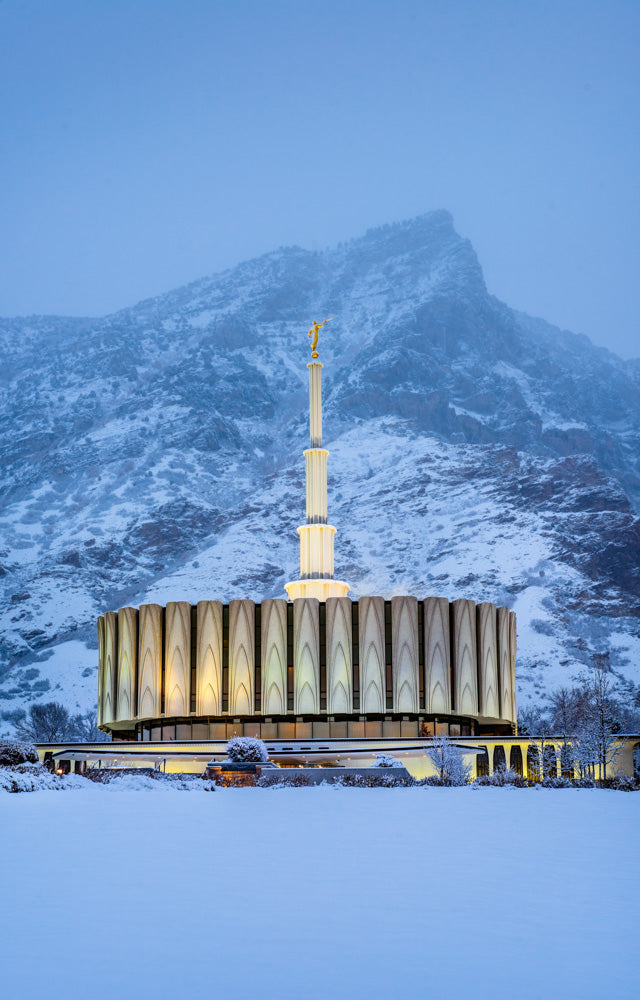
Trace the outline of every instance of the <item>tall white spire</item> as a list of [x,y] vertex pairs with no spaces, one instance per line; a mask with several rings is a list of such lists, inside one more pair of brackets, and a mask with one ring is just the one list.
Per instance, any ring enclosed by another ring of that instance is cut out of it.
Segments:
[[[329,452],[322,448],[322,409],[321,380],[322,364],[315,360],[308,364],[310,405],[310,448],[304,451],[306,467],[306,523],[297,529],[300,537],[300,579],[286,584],[285,588],[291,601],[301,597],[312,597],[324,601],[329,597],[345,597],[350,589],[347,583],[334,580],[334,538],[336,528],[327,523],[327,460]],[[315,351],[317,332],[312,357],[318,357]]]

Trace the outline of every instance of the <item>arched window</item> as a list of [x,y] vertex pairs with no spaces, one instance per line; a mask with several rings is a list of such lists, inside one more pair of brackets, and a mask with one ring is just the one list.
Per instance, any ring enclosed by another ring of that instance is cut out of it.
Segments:
[[563,778],[567,778],[573,780],[574,776],[573,757],[573,753],[571,747],[564,743],[561,748],[560,760],[561,764],[561,773]]
[[510,768],[514,770],[518,775],[523,776],[523,758],[521,749],[519,745],[512,745],[510,752]]
[[549,744],[544,746],[543,753],[543,766],[544,778],[557,778],[557,757],[555,747]]
[[482,752],[476,755],[476,773],[477,777],[485,776],[489,776],[489,758],[486,748]]
[[493,756],[493,768],[494,772],[498,770],[506,770],[506,757],[504,748],[501,744],[494,747]]
[[530,745],[527,750],[527,765],[528,779],[531,781],[541,781],[540,755],[537,747]]
[[634,778],[640,781],[640,742],[634,746],[633,753],[633,762]]

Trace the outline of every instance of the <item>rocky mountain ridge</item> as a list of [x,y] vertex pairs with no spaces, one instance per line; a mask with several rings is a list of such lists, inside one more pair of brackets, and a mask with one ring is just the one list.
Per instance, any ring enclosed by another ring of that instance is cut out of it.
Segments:
[[297,526],[304,516],[303,450],[307,437],[307,329],[311,319],[335,318],[321,333],[326,443],[330,450],[330,518],[337,527],[335,572],[358,593],[435,593],[506,602],[518,612],[520,698],[541,700],[547,689],[586,670],[592,653],[609,649],[618,684],[633,694],[640,679],[640,364],[623,360],[580,337],[513,311],[488,293],[476,254],[444,211],[381,229],[322,253],[287,247],[101,319],[27,318],[0,320],[2,499],[0,519],[0,710],[7,716],[33,699],[57,698],[83,710],[96,698],[96,616],[107,608],[154,599],[282,595],[284,581],[297,576]]

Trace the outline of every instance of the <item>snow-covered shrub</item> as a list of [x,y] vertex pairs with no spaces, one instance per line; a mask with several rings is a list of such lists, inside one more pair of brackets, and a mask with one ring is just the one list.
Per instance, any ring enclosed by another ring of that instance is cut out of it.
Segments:
[[311,783],[310,779],[306,776],[298,774],[296,768],[279,768],[277,769],[265,771],[255,783],[255,787],[268,788],[303,787],[309,787]]
[[555,777],[546,777],[541,783],[541,787],[546,788],[570,788],[574,786],[574,782],[567,777],[557,776]]
[[[331,784],[344,787],[360,787],[364,788],[379,787],[410,787],[416,784],[415,779],[410,775],[406,773],[402,774],[394,774],[390,767],[390,773],[385,775],[351,774],[346,773],[337,777]],[[404,769],[404,765],[400,765]]]
[[29,763],[24,763],[11,768],[0,768],[0,791],[15,793],[45,790],[70,790],[87,786],[84,779],[77,775],[71,775],[61,776],[51,772],[39,764]]
[[577,779],[572,782],[572,787],[577,788],[595,788],[596,784],[595,780],[589,776],[584,776]]
[[384,753],[378,753],[375,762],[370,766],[375,767],[404,768],[404,764],[397,758],[390,754]]
[[199,775],[181,774],[183,773],[167,774],[160,772],[153,772],[135,773],[135,769],[128,770],[126,774],[116,777],[118,769],[113,769],[113,776],[108,780],[103,782],[109,791],[127,790],[132,791],[153,791],[158,790],[181,791],[215,791],[215,782],[210,779],[201,779]]
[[416,784],[415,780],[407,773],[398,773],[397,768],[390,768],[388,774],[380,775],[355,773],[350,774],[348,768],[344,768],[344,773],[330,777],[321,783],[312,782],[308,776],[300,774],[296,768],[282,768],[262,774],[256,783],[256,787],[269,787],[273,788],[294,787],[317,787],[328,784],[334,787],[356,787],[360,788],[383,787],[409,787]]
[[511,787],[527,787],[528,783],[527,779],[517,773],[514,769],[508,768],[497,768],[492,775],[482,775],[475,779],[474,785],[478,786]]
[[469,784],[471,773],[471,766],[465,762],[463,751],[448,739],[446,734],[433,739],[431,746],[427,748],[427,754],[436,769],[436,781],[427,779],[422,783],[431,785],[458,786]]
[[226,749],[228,758],[235,763],[261,763],[268,761],[268,754],[266,744],[261,740],[257,738],[247,737],[234,737],[226,743]]
[[5,767],[11,767],[25,763],[38,763],[38,755],[35,746],[31,743],[13,740],[0,740],[0,766]]
[[[437,775],[432,775],[417,781],[416,784],[420,786],[433,787],[451,787],[460,783],[453,783],[448,778]],[[463,782],[465,785],[467,782]]]
[[599,783],[600,787],[623,791],[633,791],[640,790],[640,782],[632,776],[623,773],[619,773],[612,778],[607,779]]
[[167,773],[154,768],[144,768],[112,768],[92,769],[86,772],[86,777],[96,783],[109,786],[115,790],[146,790],[160,788],[168,788],[174,790],[203,791],[213,791],[216,783],[210,779],[203,779],[200,774]]

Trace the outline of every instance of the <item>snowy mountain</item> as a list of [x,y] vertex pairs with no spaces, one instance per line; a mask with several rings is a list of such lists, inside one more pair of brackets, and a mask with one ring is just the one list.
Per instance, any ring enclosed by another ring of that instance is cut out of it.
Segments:
[[377,230],[323,253],[288,247],[102,319],[39,317],[0,320],[2,448],[0,711],[6,715],[34,700],[64,700],[71,709],[91,707],[96,698],[97,650],[95,619],[104,610],[151,600],[284,596],[283,583],[298,575],[297,525],[304,519],[304,449],[307,441],[307,329],[311,320],[334,316],[319,339],[324,370],[325,442],[330,451],[330,521],[336,525],[336,574],[359,593],[461,596],[509,604],[519,615],[519,700],[541,700],[548,689],[578,677],[595,653],[607,650],[621,688],[640,682],[640,362],[623,360],[575,335],[515,312],[488,294],[476,253],[455,231],[451,216],[443,211]]

